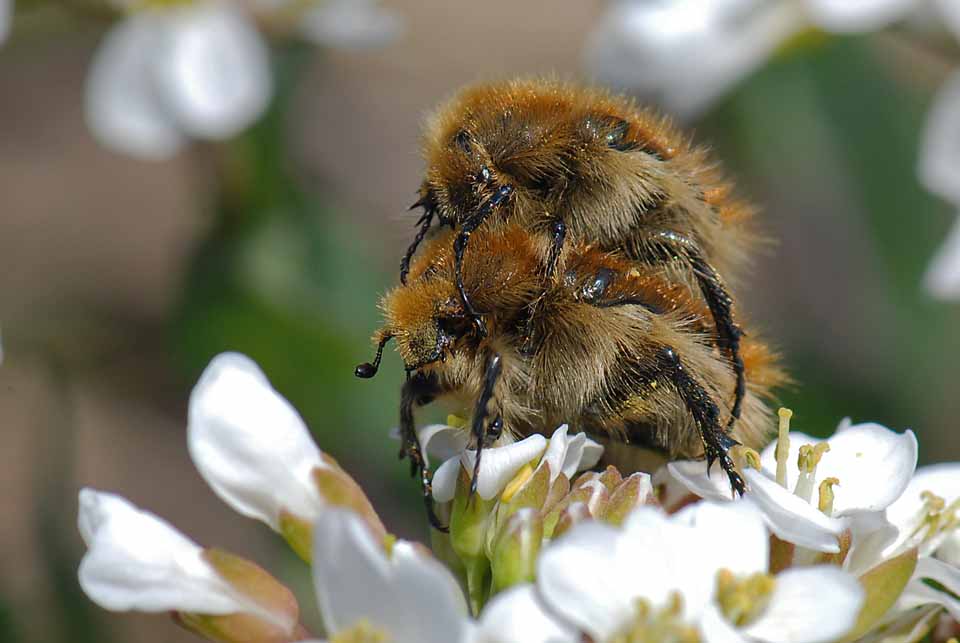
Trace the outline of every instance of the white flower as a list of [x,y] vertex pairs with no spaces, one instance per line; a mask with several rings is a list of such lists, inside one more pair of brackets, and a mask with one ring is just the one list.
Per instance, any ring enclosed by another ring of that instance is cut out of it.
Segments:
[[579,633],[562,624],[546,611],[533,585],[525,584],[515,586],[496,595],[484,609],[473,634],[472,643],[578,643],[582,640]]
[[602,641],[636,627],[644,628],[649,618],[677,629],[696,627],[707,640],[742,641],[827,641],[837,639],[854,625],[864,594],[856,579],[835,567],[826,566],[789,570],[775,576],[768,575],[768,536],[761,514],[747,501],[719,504],[700,502],[669,518],[656,508],[642,507],[634,511],[620,530],[596,522],[580,523],[541,554],[537,585],[550,611],[582,628],[593,640]]
[[924,556],[933,555],[955,566],[960,567],[960,463],[943,463],[919,468],[900,497],[886,509],[886,518],[897,528],[898,538],[888,546],[893,550],[900,550],[915,546],[919,547],[919,555]]
[[877,30],[903,18],[918,5],[918,0],[805,0],[812,21],[823,29],[834,32],[863,32]]
[[2,43],[9,35],[11,28],[13,9],[13,0],[0,0],[0,43]]
[[[500,494],[523,466],[537,460],[549,468],[551,483],[562,473],[570,478],[578,471],[595,466],[602,454],[602,447],[582,433],[568,438],[567,425],[563,425],[554,432],[549,441],[541,435],[535,434],[517,442],[503,446],[486,448],[482,452],[477,491],[481,498],[489,500]],[[433,483],[433,496],[436,501],[442,503],[453,499],[456,487],[456,482],[461,466],[472,476],[477,451],[466,448],[469,442],[469,432],[465,429],[451,426],[431,425],[418,432],[424,450],[447,457],[445,461],[436,471]]]
[[924,276],[924,285],[928,292],[936,297],[943,299],[955,299],[960,298],[960,215],[959,213],[945,240],[932,259]]
[[[840,551],[838,536],[853,525],[853,519],[885,509],[903,493],[915,469],[917,456],[917,442],[912,430],[897,434],[877,424],[849,425],[843,422],[832,438],[822,440],[796,432],[789,432],[789,451],[777,461],[777,442],[768,446],[761,455],[762,470],[747,468],[743,473],[748,485],[747,494],[762,511],[771,530],[781,539],[816,551],[836,553]],[[701,497],[719,500],[729,498],[729,489],[717,465],[708,479],[702,462],[676,462],[667,465],[670,473],[691,491]],[[799,464],[801,449],[805,452],[803,469]]]
[[138,509],[122,497],[85,488],[80,491],[78,521],[80,533],[88,548],[79,567],[79,582],[84,592],[100,606],[114,611],[136,610],[150,612],[174,611],[213,615],[221,615],[241,612],[255,615],[288,631],[294,626],[295,620],[291,622],[283,615],[269,611],[239,591],[219,574],[204,556],[204,550],[159,517]]
[[223,139],[234,135],[257,119],[265,109],[271,93],[268,52],[256,29],[234,3],[218,0],[198,0],[197,2],[136,11],[109,31],[94,58],[87,89],[87,118],[93,132],[104,144],[135,156],[148,159],[161,159],[173,156],[188,138]]
[[[887,509],[885,516],[894,529],[889,529],[871,545],[883,548],[882,556],[888,558],[913,547],[917,547],[920,558],[910,581],[893,612],[893,616],[920,605],[940,605],[948,609],[954,618],[960,618],[960,602],[954,597],[960,594],[960,496],[960,463],[945,463],[919,468],[900,498]],[[951,592],[953,596],[925,582],[929,578]]]
[[806,25],[801,7],[795,2],[756,0],[622,0],[613,2],[589,36],[586,53],[587,67],[602,80],[617,86],[630,88],[657,99],[665,106],[683,116],[695,116],[742,79],[764,63],[783,41]]
[[271,387],[266,377],[251,359],[236,353],[224,353],[213,359],[192,391],[189,404],[188,449],[197,469],[217,495],[235,510],[279,530],[281,513],[288,511],[309,524],[317,519],[325,505],[314,480],[314,471],[327,467],[305,424],[290,403]]
[[381,9],[374,0],[329,0],[313,6],[305,12],[300,21],[300,31],[311,41],[320,45],[341,48],[362,48],[381,45],[394,39],[402,32],[403,20],[395,11]]
[[356,514],[339,509],[331,509],[314,525],[313,566],[314,585],[321,613],[329,634],[334,637],[353,632],[367,631],[374,635],[382,635],[393,641],[417,641],[423,643],[450,643],[465,640],[470,628],[464,596],[456,580],[444,566],[418,545],[400,540],[389,546],[389,554]]

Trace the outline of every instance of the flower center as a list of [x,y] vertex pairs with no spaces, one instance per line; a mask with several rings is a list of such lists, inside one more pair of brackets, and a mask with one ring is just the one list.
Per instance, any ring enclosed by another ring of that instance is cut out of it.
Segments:
[[391,638],[389,633],[372,625],[369,621],[364,619],[359,621],[349,628],[340,631],[330,639],[330,643],[387,643]]
[[960,526],[960,518],[958,514],[960,510],[960,497],[948,505],[945,499],[928,490],[921,493],[923,503],[914,520],[916,526],[910,534],[910,539],[914,545],[924,545],[935,542],[935,548],[942,539]]
[[730,570],[722,569],[717,574],[716,600],[727,620],[738,627],[747,625],[753,621],[767,608],[775,586],[775,577],[765,573],[756,573],[739,579]]
[[700,634],[696,628],[682,622],[683,600],[679,593],[674,592],[670,595],[667,605],[659,610],[654,610],[647,600],[637,599],[633,620],[619,633],[611,638],[608,643],[701,643]]
[[[804,445],[799,448],[798,463],[799,474],[793,493],[811,504],[814,488],[818,490],[817,506],[820,511],[828,516],[832,516],[834,499],[833,486],[839,486],[839,478],[829,477],[816,486],[816,472],[822,456],[831,449],[828,443],[824,442],[814,445]],[[779,418],[778,439],[775,454],[777,466],[776,471],[776,482],[784,488],[789,489],[787,466],[790,447],[789,433],[792,410],[781,407],[778,411]]]

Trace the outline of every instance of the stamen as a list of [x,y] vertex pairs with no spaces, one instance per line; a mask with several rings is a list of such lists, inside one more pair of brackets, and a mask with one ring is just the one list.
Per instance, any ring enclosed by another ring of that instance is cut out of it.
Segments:
[[633,621],[620,633],[609,639],[609,643],[701,643],[701,635],[695,627],[686,624],[682,621],[683,607],[682,595],[674,591],[668,598],[667,604],[660,610],[654,609],[646,599],[640,599],[636,601]]
[[729,454],[738,469],[742,470],[746,468],[752,468],[758,470],[762,468],[760,455],[757,451],[749,447],[742,445],[736,445],[729,450]]
[[717,574],[716,600],[726,618],[733,624],[737,626],[746,626],[761,615],[768,605],[776,584],[775,578],[771,575],[763,573],[757,573],[738,579],[730,570],[722,569]]
[[799,450],[798,461],[799,477],[794,492],[795,495],[802,498],[810,503],[815,483],[816,469],[824,453],[830,450],[829,444],[825,442],[814,445],[802,445]]
[[928,490],[920,494],[923,504],[917,513],[915,529],[911,532],[910,537],[915,545],[927,544],[936,539],[941,539],[960,525],[960,518],[957,514],[960,509],[960,497],[947,505],[945,499]]
[[534,468],[531,463],[526,463],[507,484],[501,494],[501,500],[504,502],[509,502],[516,492],[520,490],[525,483],[534,475]]
[[787,477],[787,460],[790,446],[789,437],[790,420],[793,412],[785,407],[781,407],[778,411],[779,421],[778,431],[779,431],[777,444],[775,451],[777,464],[776,479],[777,483],[786,488],[788,484]]
[[386,631],[376,627],[364,618],[345,630],[340,631],[330,639],[330,643],[387,643],[391,638],[390,634]]
[[821,482],[819,486],[819,498],[818,509],[828,517],[832,516],[834,499],[833,485],[839,485],[839,479],[835,477],[828,477]]

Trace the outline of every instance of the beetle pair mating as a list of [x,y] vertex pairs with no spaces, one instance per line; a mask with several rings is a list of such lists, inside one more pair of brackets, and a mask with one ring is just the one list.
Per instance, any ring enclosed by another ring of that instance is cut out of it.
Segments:
[[463,91],[431,119],[426,138],[427,173],[416,206],[423,209],[418,231],[401,264],[401,283],[382,299],[387,324],[375,335],[377,359],[356,369],[360,378],[375,375],[386,343],[395,338],[407,371],[400,411],[404,450],[421,479],[429,508],[430,479],[415,432],[413,409],[444,397],[473,412],[470,423],[477,453],[473,482],[475,487],[483,450],[507,432],[514,437],[547,432],[566,422],[575,430],[602,433],[666,451],[670,457],[706,457],[709,465],[718,460],[738,493],[744,485],[727,452],[737,442],[760,447],[770,421],[764,398],[784,378],[767,346],[744,335],[734,317],[733,300],[725,279],[743,265],[751,250],[750,208],[735,200],[705,156],[662,119],[623,98],[550,81],[534,80],[480,86]]

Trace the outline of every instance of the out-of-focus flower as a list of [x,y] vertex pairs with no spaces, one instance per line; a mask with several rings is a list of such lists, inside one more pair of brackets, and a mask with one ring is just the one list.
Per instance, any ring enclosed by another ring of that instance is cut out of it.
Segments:
[[546,611],[532,583],[515,586],[495,596],[482,612],[470,643],[579,643],[582,639],[578,632],[562,624]]
[[217,550],[205,550],[155,515],[139,510],[126,500],[116,495],[84,489],[79,494],[78,527],[88,549],[80,565],[78,576],[83,591],[100,606],[114,611],[177,612],[181,623],[199,632],[228,632],[237,629],[262,636],[262,640],[291,641],[298,636],[299,611],[294,595],[265,572],[251,563]]
[[362,48],[382,45],[395,39],[403,29],[403,20],[397,12],[381,8],[376,0],[328,0],[309,7],[300,19],[300,31],[311,41],[320,45],[338,48]]
[[355,641],[416,641],[424,643],[448,643],[466,640],[471,626],[462,591],[449,571],[420,546],[403,540],[390,543],[379,542],[362,521],[353,513],[339,509],[330,509],[314,526],[314,551],[313,574],[318,603],[328,632],[334,640]]
[[315,445],[306,426],[294,408],[271,387],[266,377],[251,359],[236,353],[226,353],[213,358],[189,397],[188,447],[195,466],[217,495],[239,513],[263,522],[284,535],[300,554],[308,558],[308,529],[329,505],[346,506],[365,518],[371,528],[381,535],[386,532],[364,493],[344,471]]
[[[950,77],[939,91],[929,112],[923,134],[919,158],[919,176],[929,190],[960,208],[960,71]],[[924,285],[931,294],[940,298],[949,299],[960,297],[960,218],[952,227],[946,239],[930,263],[924,278]]]
[[600,80],[622,88],[628,88],[656,101],[681,116],[691,117],[700,113],[743,78],[762,65],[784,40],[805,27],[802,7],[795,2],[756,0],[620,0],[612,3],[589,36],[586,52],[587,66]]
[[13,12],[13,0],[0,0],[0,44],[10,35]]
[[[917,442],[912,430],[899,434],[876,424],[850,425],[845,421],[831,438],[822,440],[797,432],[789,432],[783,423],[779,440],[765,448],[760,457],[761,469],[745,468],[743,473],[748,485],[747,494],[762,511],[771,530],[781,539],[815,551],[836,553],[840,551],[839,538],[857,516],[881,511],[899,498],[911,479],[917,461]],[[667,465],[672,475],[698,496],[718,500],[729,498],[729,489],[720,485],[717,469],[708,477],[701,462],[678,462]]]
[[865,32],[879,29],[905,17],[920,4],[918,0],[804,0],[811,20],[819,27],[832,32]]
[[721,504],[700,502],[668,518],[659,508],[642,507],[631,513],[621,530],[596,522],[580,524],[541,553],[537,583],[540,594],[551,612],[583,629],[596,641],[639,640],[661,640],[672,634],[672,640],[704,640],[831,641],[852,629],[863,601],[863,591],[854,577],[832,566],[814,566],[771,575],[768,568],[769,536],[760,513],[746,501]]
[[222,0],[199,0],[185,3],[160,3],[136,10],[109,31],[94,58],[87,87],[87,119],[94,134],[102,143],[132,155],[148,159],[161,159],[171,157],[188,138],[215,140],[231,137],[249,125],[262,114],[270,98],[271,84],[267,49],[255,27],[236,4]]

